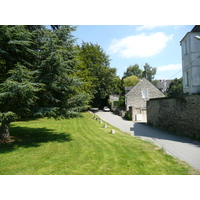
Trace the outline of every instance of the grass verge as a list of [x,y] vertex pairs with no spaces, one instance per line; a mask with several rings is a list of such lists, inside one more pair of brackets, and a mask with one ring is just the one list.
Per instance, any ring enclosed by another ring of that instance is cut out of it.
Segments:
[[41,119],[26,121],[14,122],[11,127],[11,135],[18,138],[15,142],[4,144],[0,144],[0,174],[40,175],[42,174],[69,175],[152,175],[167,175],[200,174],[195,170],[187,164],[178,160],[167,154],[161,149],[152,144],[133,137],[116,129],[116,134],[110,134],[110,130],[114,128],[108,124],[108,128],[103,128],[103,124],[101,124],[88,113],[84,113],[83,117],[57,121],[45,118]]

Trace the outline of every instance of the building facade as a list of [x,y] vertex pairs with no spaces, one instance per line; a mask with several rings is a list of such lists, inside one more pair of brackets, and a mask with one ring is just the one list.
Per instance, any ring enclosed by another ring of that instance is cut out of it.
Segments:
[[167,80],[161,79],[163,80],[155,80],[156,82],[156,86],[160,91],[164,93],[164,91],[165,93],[170,84],[173,80]]
[[195,36],[200,36],[200,25],[196,25],[191,31],[186,34],[180,42],[182,54],[182,62],[183,82],[183,92],[185,93],[192,94],[199,93],[200,91],[200,40]]
[[[130,87],[130,91],[127,91],[126,95],[125,96],[125,101],[126,111],[129,111],[132,115],[132,120],[135,121],[145,121],[147,120],[147,116],[146,112],[147,102],[149,99],[156,98],[165,97],[165,96],[161,91],[145,78],[142,78],[134,87]],[[128,89],[127,87],[126,90]]]

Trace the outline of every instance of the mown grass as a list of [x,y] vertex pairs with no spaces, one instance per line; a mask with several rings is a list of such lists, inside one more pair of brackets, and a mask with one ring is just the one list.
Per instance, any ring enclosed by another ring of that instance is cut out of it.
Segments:
[[116,134],[109,134],[112,127],[108,124],[108,128],[103,128],[104,125],[93,119],[89,113],[84,113],[83,117],[58,121],[51,119],[39,119],[27,121],[14,122],[11,127],[11,135],[18,137],[18,141],[8,144],[0,144],[0,174],[18,174],[22,175],[33,174],[78,175],[120,175],[141,175],[145,174],[148,175],[152,174],[156,175],[161,174],[167,175],[168,174],[198,174],[198,172],[185,163],[177,160],[171,156],[165,154],[163,150],[157,147],[152,144],[133,137],[116,129]]

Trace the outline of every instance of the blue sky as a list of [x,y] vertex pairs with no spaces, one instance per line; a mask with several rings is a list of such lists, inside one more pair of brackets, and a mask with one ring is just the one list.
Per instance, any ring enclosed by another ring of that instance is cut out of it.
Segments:
[[181,57],[181,49],[180,42],[187,32],[191,31],[194,25],[79,25],[77,27],[77,31],[73,32],[73,34],[77,39],[77,43],[81,45],[82,41],[86,42],[91,42],[100,45],[109,57],[111,59],[110,63],[110,67],[113,67],[117,69],[117,75],[122,77],[125,70],[131,65],[138,64],[142,70],[145,63],[147,63],[151,66],[157,68],[157,71],[155,79],[171,79],[178,78],[182,77],[182,73],[181,68],[182,64]]
[[[24,2],[22,0],[18,1],[12,1],[12,7],[10,7],[10,1],[4,1],[2,7],[9,7],[10,11],[14,17],[7,18],[7,9],[2,9],[0,14],[1,24],[39,24],[43,25],[54,24],[68,25],[81,24],[73,34],[77,38],[77,43],[81,44],[82,41],[95,43],[99,44],[110,57],[110,67],[117,68],[117,73],[121,78],[125,70],[131,65],[138,64],[142,70],[145,63],[157,68],[156,79],[171,79],[182,77],[181,66],[181,52],[180,41],[187,32],[191,31],[194,25],[199,23],[199,0],[190,0],[190,3],[180,3],[180,1],[168,0],[169,1],[151,0],[141,0],[136,2],[131,0],[117,1],[101,1],[97,2],[90,0],[83,1],[77,0],[67,2],[67,11],[65,6],[60,6],[63,2],[58,0],[56,4],[48,4],[48,10],[46,2],[36,0],[35,4],[31,5],[31,9],[23,9]],[[164,25],[151,25],[149,24],[164,24]],[[35,15],[35,10],[37,10],[38,15]],[[148,24],[147,26],[139,24]]]

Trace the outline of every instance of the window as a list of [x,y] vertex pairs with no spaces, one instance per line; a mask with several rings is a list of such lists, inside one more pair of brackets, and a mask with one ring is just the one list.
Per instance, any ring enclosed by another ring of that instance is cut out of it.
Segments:
[[148,94],[146,89],[142,89],[141,94],[142,92],[142,97],[143,99],[147,99],[148,98]]
[[183,51],[184,55],[187,55],[188,54],[187,49],[187,41],[184,42]]
[[187,70],[185,73],[185,87],[189,87],[189,74]]

